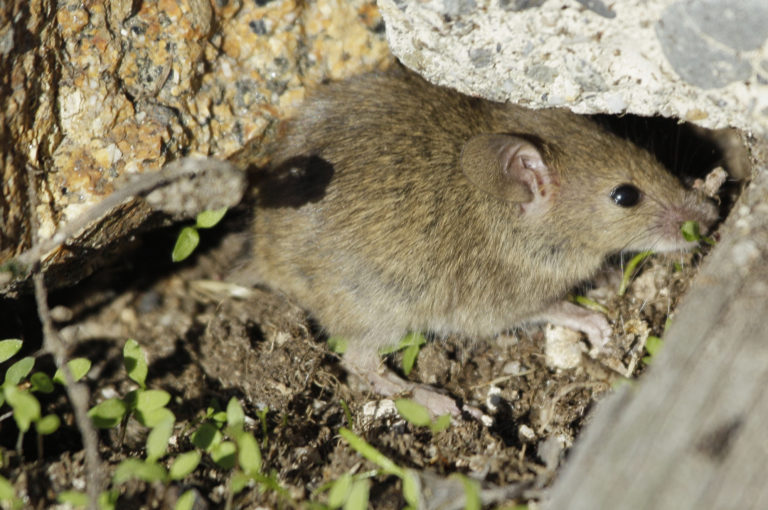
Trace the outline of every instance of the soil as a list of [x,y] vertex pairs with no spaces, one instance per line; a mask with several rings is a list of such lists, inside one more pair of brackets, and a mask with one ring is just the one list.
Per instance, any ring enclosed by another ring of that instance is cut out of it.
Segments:
[[[487,413],[482,421],[467,415],[453,421],[449,429],[434,433],[406,422],[388,400],[372,395],[346,374],[309,317],[286,298],[267,289],[247,289],[225,282],[247,249],[247,237],[242,234],[245,214],[235,212],[216,232],[204,232],[204,245],[192,259],[175,266],[168,259],[178,229],[168,229],[145,237],[122,263],[50,298],[60,334],[75,347],[71,355],[88,357],[94,363],[88,378],[92,404],[112,396],[122,396],[136,387],[123,370],[122,348],[127,338],[137,339],[149,357],[148,388],[167,390],[173,397],[169,407],[178,419],[168,456],[193,449],[189,437],[211,406],[223,408],[231,397],[237,397],[249,418],[247,427],[261,443],[264,473],[273,472],[284,492],[250,487],[234,496],[232,508],[306,507],[310,501],[325,502],[328,494],[317,490],[345,473],[362,473],[376,468],[339,437],[340,427],[348,427],[399,465],[418,472],[427,508],[463,508],[463,493],[448,475],[459,472],[483,483],[483,497],[491,504],[536,504],[588,419],[593,406],[616,382],[644,371],[643,346],[648,334],[661,336],[667,317],[686,288],[701,254],[648,258],[625,296],[615,295],[621,275],[620,260],[611,262],[586,295],[607,307],[615,328],[617,343],[593,359],[584,338],[564,342],[569,356],[561,355],[542,327],[506,332],[490,342],[456,337],[431,339],[421,351],[409,379],[432,384]],[[64,418],[61,430],[46,439],[40,458],[31,437],[26,439],[23,459],[14,452],[14,423],[7,414],[1,423],[5,459],[3,471],[30,508],[48,508],[62,490],[82,489],[85,479],[82,447],[67,400],[59,393],[43,403],[46,412],[55,412]],[[228,473],[204,456],[203,465],[181,482],[166,485],[134,481],[120,486],[119,508],[172,508],[181,490],[196,489],[200,508],[222,508],[226,505]],[[100,432],[100,452],[108,475],[126,457],[143,458],[147,430],[131,420],[123,434],[117,429]],[[370,498],[374,508],[404,508],[400,479],[379,473],[371,478]],[[35,338],[34,304],[29,300],[7,303],[19,316],[15,334]],[[401,353],[388,359],[394,370],[401,366]],[[36,368],[52,367],[51,359],[42,356]],[[266,412],[265,429],[256,414]]]
[[[419,479],[423,508],[464,508],[464,484],[450,474],[459,473],[479,482],[485,507],[538,506],[583,427],[589,423],[591,409],[616,385],[641,376],[649,364],[645,345],[650,335],[661,337],[707,248],[691,253],[649,257],[642,262],[625,295],[617,295],[626,258],[611,259],[595,280],[574,292],[602,305],[614,329],[614,343],[593,354],[584,337],[561,328],[535,327],[503,332],[495,339],[429,338],[408,378],[435,386],[484,413],[482,420],[468,415],[454,419],[448,429],[438,432],[404,421],[390,400],[375,396],[341,369],[339,355],[332,352],[316,324],[295,304],[274,290],[237,285],[237,272],[248,252],[248,206],[231,211],[217,228],[202,231],[202,244],[189,260],[175,265],[169,259],[180,226],[159,230],[133,240],[125,255],[76,286],[53,292],[49,298],[55,325],[73,357],[84,356],[94,363],[86,379],[93,405],[111,397],[122,397],[137,387],[123,368],[122,349],[127,339],[135,339],[146,351],[149,363],[147,388],[165,390],[173,396],[168,406],[177,419],[167,455],[159,461],[167,467],[177,454],[192,450],[191,433],[235,396],[246,412],[246,427],[259,441],[263,460],[262,473],[271,481],[250,485],[235,495],[230,488],[231,471],[218,467],[207,453],[194,473],[172,483],[130,481],[119,486],[117,508],[173,508],[180,494],[191,489],[195,494],[195,508],[326,508],[329,484],[347,473],[370,478],[370,507],[386,509],[406,507],[401,479],[378,471],[339,435],[347,427],[402,468],[410,468]],[[25,508],[50,508],[63,490],[84,490],[86,477],[82,444],[69,403],[61,390],[40,397],[44,414],[55,413],[62,418],[61,428],[38,445],[33,433],[27,433],[20,451],[16,446],[18,430],[6,405],[0,418],[1,475],[11,481]],[[41,351],[42,335],[35,302],[30,296],[0,301],[0,338],[24,338],[24,351],[0,367],[2,371],[23,353],[36,356],[35,369],[51,374],[55,368],[51,356]],[[108,481],[122,460],[145,457],[146,429],[131,418],[125,426],[98,432],[104,479]],[[402,352],[387,357],[388,366],[402,373]],[[666,136],[675,142],[668,159],[681,161],[679,138]],[[689,168],[712,169],[714,163],[685,160]],[[691,153],[718,159],[711,151],[698,149]]]

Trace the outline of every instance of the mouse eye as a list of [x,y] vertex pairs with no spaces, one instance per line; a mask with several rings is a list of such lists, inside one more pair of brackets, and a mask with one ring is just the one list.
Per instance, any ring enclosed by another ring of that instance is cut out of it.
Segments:
[[639,202],[641,193],[634,185],[628,184],[623,184],[618,186],[611,191],[610,195],[615,204],[622,207],[633,207]]

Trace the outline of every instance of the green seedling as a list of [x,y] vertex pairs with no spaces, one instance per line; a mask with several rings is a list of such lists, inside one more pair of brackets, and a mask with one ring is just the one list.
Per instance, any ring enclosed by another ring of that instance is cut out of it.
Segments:
[[644,347],[649,354],[641,359],[646,364],[650,364],[657,354],[662,348],[664,343],[662,339],[656,336],[649,336]]
[[681,231],[683,236],[686,241],[693,242],[704,242],[710,245],[714,245],[715,243],[714,239],[704,236],[700,232],[700,227],[697,221],[685,221],[681,227]]
[[346,501],[345,500],[344,507],[345,510],[366,510],[368,507],[370,483],[369,480],[356,480],[351,484]]
[[148,374],[148,366],[145,354],[138,343],[132,339],[128,339],[125,344],[123,350],[124,364],[128,377],[138,384],[142,389],[146,389],[146,378]]
[[449,477],[459,479],[462,483],[464,487],[465,499],[465,510],[481,510],[482,504],[480,494],[480,488],[478,482],[469,478],[462,474],[458,473],[454,473]]
[[344,411],[347,422],[350,426],[353,424],[353,419],[351,411],[347,403],[342,399],[340,399],[340,404],[342,407],[343,411]]
[[653,254],[653,251],[643,251],[634,256],[628,263],[624,271],[621,283],[618,292],[618,296],[623,296],[625,293],[635,272],[637,267],[644,259]]
[[[67,362],[67,366],[74,382],[78,381],[87,374],[91,367],[91,361],[85,358],[75,358]],[[54,374],[53,379],[52,377],[53,382],[65,386],[67,383],[62,369],[60,367]]]
[[404,375],[409,375],[413,368],[422,346],[426,343],[426,339],[422,333],[410,333],[404,337],[403,337],[397,346],[383,349],[379,353],[382,355],[387,355],[404,349],[403,356],[402,367]]
[[5,508],[7,507],[15,510],[23,508],[24,502],[16,496],[13,486],[9,480],[0,475],[0,504]]
[[[78,491],[62,491],[57,497],[58,501],[62,503],[67,503],[76,508],[86,508],[88,505],[88,498],[86,494]],[[115,490],[103,491],[99,496],[98,501],[98,507],[102,510],[115,510],[117,502],[119,496],[119,492]]]
[[[237,399],[233,397],[228,403],[225,411],[219,411],[216,402],[206,410],[207,421],[199,426],[191,436],[191,443],[209,455],[216,465],[231,472],[228,484],[229,490],[226,508],[232,505],[232,497],[254,481],[262,490],[273,490],[282,498],[288,498],[288,492],[278,483],[276,471],[267,475],[262,472],[262,456],[257,440],[251,433],[244,430],[245,415]],[[199,462],[199,457],[190,461]],[[267,410],[264,411],[265,420]]]
[[346,339],[341,337],[333,336],[328,338],[327,342],[329,349],[333,352],[337,354],[343,354],[346,352],[348,345]]
[[[153,429],[148,438],[152,440],[150,459],[154,461],[159,457],[163,456],[175,422],[175,417],[171,411],[166,408],[171,398],[170,394],[162,390],[147,390],[146,385],[146,380],[148,373],[148,366],[145,353],[138,343],[132,339],[128,339],[123,350],[123,361],[128,377],[138,385],[139,389],[131,391],[123,398],[113,398],[103,401],[89,410],[89,415],[97,428],[113,428],[133,417],[143,426]],[[163,438],[166,438],[165,444],[161,444]],[[157,427],[161,428],[154,432]]]
[[174,510],[191,510],[194,508],[195,500],[195,492],[192,490],[186,490],[178,499],[174,508]]
[[0,364],[6,361],[15,355],[21,348],[23,344],[22,340],[18,339],[5,339],[0,341]]
[[172,262],[179,262],[189,257],[194,251],[199,244],[200,238],[199,229],[204,229],[211,228],[220,222],[226,213],[227,208],[225,207],[220,209],[203,211],[196,216],[196,225],[183,227],[178,236],[172,252]]
[[607,315],[609,314],[609,310],[601,304],[585,296],[577,295],[570,295],[569,298],[571,301],[578,305],[588,309],[594,311]]
[[[35,358],[27,356],[11,364],[3,376],[3,382],[0,388],[0,406],[7,404],[11,408],[13,417],[19,431],[17,438],[16,450],[22,454],[23,437],[34,424],[37,435],[37,443],[38,455],[42,456],[42,436],[52,434],[60,428],[61,420],[58,416],[51,414],[43,415],[40,403],[34,393],[50,393],[54,391],[54,381],[63,384],[63,374],[59,369],[53,378],[42,372],[32,372],[35,364]],[[18,339],[0,340],[0,362],[8,361],[19,352],[24,342]],[[81,358],[69,361],[68,365],[74,379],[78,380],[87,374],[90,367],[90,361]]]
[[267,416],[269,412],[269,407],[265,405],[261,410],[256,411],[256,415],[260,422],[263,436],[261,448],[266,450],[268,443],[268,429]]
[[192,450],[178,455],[174,460],[169,469],[169,477],[173,480],[181,480],[191,473],[196,469],[200,462],[202,455],[198,450]]
[[[57,495],[57,500],[61,503],[68,504],[74,508],[86,508],[89,502],[87,494],[77,491],[63,491]],[[104,491],[99,495],[98,505],[101,510],[113,510],[115,509],[119,492],[114,490]]]
[[450,425],[451,420],[450,415],[446,414],[432,420],[430,413],[426,407],[412,400],[406,399],[399,399],[395,401],[395,405],[400,415],[407,421],[413,425],[420,427],[428,427],[434,433],[440,432],[447,429]]
[[[397,476],[401,479],[403,488],[403,495],[408,505],[408,507],[414,509],[419,507],[420,489],[420,484],[416,475],[412,471],[399,466],[360,437],[355,434],[349,429],[342,427],[339,432],[342,438],[344,438],[356,452],[379,467],[383,473]],[[355,500],[355,504],[363,502]],[[367,508],[365,506],[354,508]],[[349,498],[352,498],[351,493]]]

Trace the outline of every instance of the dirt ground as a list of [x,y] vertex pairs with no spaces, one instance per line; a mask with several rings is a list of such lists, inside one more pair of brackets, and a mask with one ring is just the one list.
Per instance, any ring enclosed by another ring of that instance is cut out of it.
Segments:
[[[621,378],[643,372],[642,346],[648,334],[661,335],[668,311],[673,310],[693,273],[700,254],[656,258],[646,264],[624,297],[615,296],[621,274],[618,264],[608,265],[595,287],[586,294],[607,307],[614,319],[617,344],[594,359],[587,354],[587,342],[577,339],[568,346],[571,358],[549,352],[542,327],[508,332],[489,342],[457,338],[433,339],[422,349],[410,379],[434,385],[487,413],[485,422],[465,415],[445,431],[433,433],[405,422],[390,406],[349,378],[301,309],[273,291],[254,289],[244,298],[231,297],[231,287],[222,280],[247,243],[244,235],[234,232],[244,222],[235,214],[193,259],[177,267],[166,261],[175,237],[174,228],[147,237],[123,263],[51,298],[56,316],[67,318],[57,324],[64,338],[78,343],[74,355],[87,357],[95,363],[88,378],[94,402],[115,395],[123,395],[135,387],[122,369],[122,346],[127,338],[136,339],[146,351],[150,362],[148,387],[167,390],[174,397],[169,407],[177,415],[177,441],[171,452],[192,449],[183,431],[194,428],[214,399],[224,406],[232,395],[241,400],[258,439],[264,439],[255,414],[268,408],[266,446],[263,452],[265,471],[275,470],[287,497],[272,491],[245,490],[235,498],[235,508],[298,506],[310,500],[323,501],[324,496],[312,491],[347,472],[356,473],[375,468],[338,437],[339,427],[349,427],[399,465],[442,477],[458,471],[483,482],[485,487],[505,487],[511,497],[497,496],[498,503],[525,503],[537,499],[588,419],[591,407]],[[66,417],[62,430],[45,442],[43,459],[37,459],[31,444],[23,461],[12,455],[4,470],[20,492],[28,494],[30,507],[47,508],[59,492],[83,484],[83,455],[68,407],[62,397],[44,404]],[[129,456],[141,457],[145,430],[130,426],[122,442],[115,431],[101,433],[101,453],[110,469]],[[123,486],[119,508],[166,508],[179,493],[136,481]],[[211,508],[223,506],[224,472],[209,466],[184,480],[184,487],[194,487]],[[398,479],[380,474],[374,478],[370,496],[376,508],[402,508],[404,504]],[[5,419],[3,447],[13,448],[12,423]],[[348,405],[354,423],[348,423],[341,400]],[[398,369],[400,355],[393,355],[389,365]]]
[[[503,332],[496,339],[431,338],[421,351],[409,379],[430,384],[483,411],[483,420],[466,415],[453,421],[449,429],[434,433],[406,422],[392,407],[392,402],[372,394],[345,373],[317,327],[298,306],[272,290],[238,287],[231,281],[248,249],[246,207],[230,212],[221,226],[203,233],[203,243],[194,257],[180,264],[172,264],[169,258],[179,227],[157,231],[136,240],[130,253],[73,288],[58,290],[50,298],[57,329],[72,348],[72,355],[88,357],[94,364],[87,378],[93,404],[110,397],[124,395],[136,387],[123,368],[122,349],[126,340],[133,337],[149,355],[148,388],[165,390],[173,396],[169,407],[177,419],[169,455],[194,449],[189,438],[211,405],[225,406],[231,397],[237,397],[249,418],[246,424],[262,445],[263,473],[273,473],[282,490],[249,487],[234,497],[231,508],[308,508],[327,501],[327,493],[317,490],[346,473],[361,474],[376,468],[339,437],[340,427],[348,427],[400,466],[419,472],[426,508],[463,508],[463,493],[447,480],[455,472],[481,482],[483,501],[488,508],[538,505],[596,404],[613,386],[644,373],[645,342],[650,335],[662,337],[665,325],[685,291],[704,252],[646,258],[624,296],[616,295],[626,257],[612,259],[593,283],[576,291],[603,305],[614,328],[615,343],[593,356],[585,339],[562,330],[539,327]],[[43,398],[44,411],[62,415],[62,429],[44,440],[41,458],[32,433],[25,440],[22,458],[15,449],[16,428],[8,412],[0,418],[2,472],[30,508],[50,508],[62,490],[83,489],[85,477],[82,444],[70,408],[62,392]],[[204,455],[201,466],[181,481],[167,485],[134,481],[121,485],[117,508],[172,508],[181,491],[196,490],[198,508],[225,508],[228,474]],[[100,450],[107,476],[126,457],[143,458],[147,430],[130,420],[124,434],[116,429],[100,432]],[[31,297],[1,302],[4,337],[24,337],[26,351],[33,354],[40,345],[40,327]],[[370,506],[384,509],[405,507],[400,479],[379,473],[371,477]],[[53,372],[51,357],[42,355],[35,369]],[[391,368],[400,370],[402,354],[387,359]],[[265,428],[256,415],[266,412]]]

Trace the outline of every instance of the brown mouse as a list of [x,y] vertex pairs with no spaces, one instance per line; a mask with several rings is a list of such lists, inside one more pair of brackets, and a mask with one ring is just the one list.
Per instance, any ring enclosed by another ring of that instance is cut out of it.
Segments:
[[684,220],[697,220],[705,230],[717,217],[715,205],[693,191],[686,190],[650,153],[601,129],[591,119],[560,109],[536,110],[469,97],[431,84],[409,71],[401,70],[365,75],[319,88],[305,103],[298,116],[288,122],[258,186],[253,269],[258,281],[291,296],[310,312],[329,335],[346,338],[349,346],[343,364],[386,396],[408,390],[435,413],[459,412],[453,400],[380,369],[377,349],[397,343],[409,331],[432,331],[439,335],[454,333],[483,338],[525,323],[547,321],[585,331],[594,346],[604,345],[612,332],[605,317],[561,300],[569,290],[595,273],[607,255],[625,250],[681,251],[693,245],[683,239],[679,228]]

